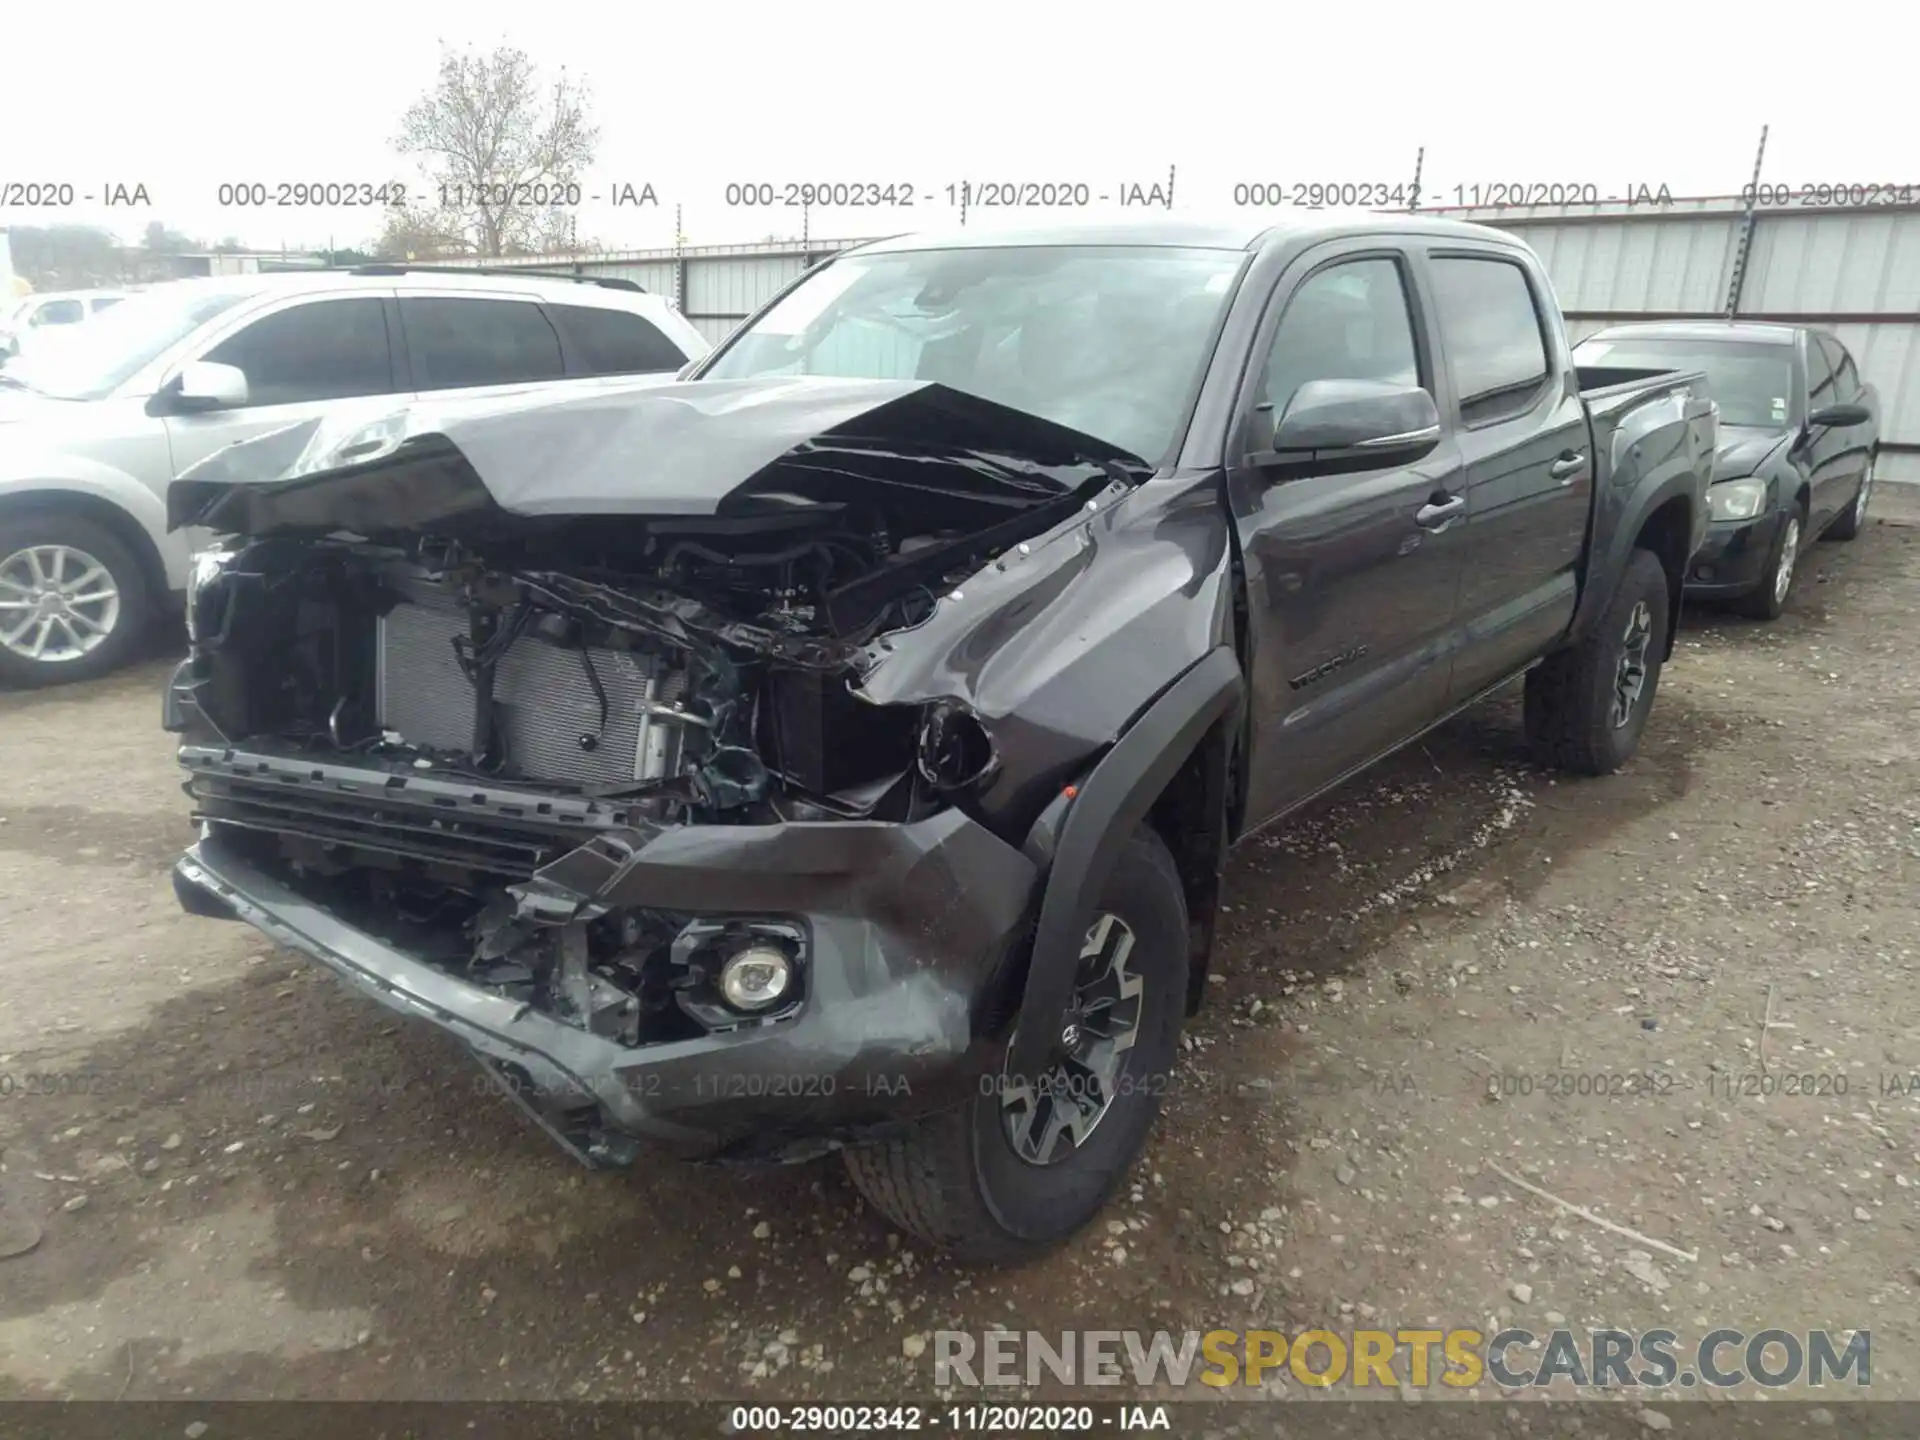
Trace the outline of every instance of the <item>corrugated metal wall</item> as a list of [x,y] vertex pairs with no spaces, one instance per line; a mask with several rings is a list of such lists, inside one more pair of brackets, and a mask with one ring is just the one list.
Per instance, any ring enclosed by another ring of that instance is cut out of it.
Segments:
[[[1755,215],[1740,287],[1739,313],[1746,318],[1774,318],[1821,325],[1839,336],[1880,393],[1883,410],[1882,478],[1920,482],[1920,205],[1826,209],[1762,208]],[[1496,225],[1519,234],[1542,256],[1576,340],[1608,324],[1638,318],[1724,315],[1749,217],[1735,199],[1684,199],[1663,206],[1610,204],[1427,212]],[[815,261],[859,240],[751,244],[547,259],[526,264],[627,277],[672,300],[710,340],[716,341]]]
[[[1881,396],[1884,450],[1878,473],[1884,479],[1920,482],[1920,206],[1892,205],[1843,208],[1762,207],[1756,211],[1739,296],[1738,315],[1818,325],[1838,336]],[[1602,205],[1494,211],[1450,210],[1433,212],[1499,226],[1520,235],[1543,257],[1576,340],[1610,323],[1650,317],[1723,316],[1727,308],[1747,212],[1733,199],[1684,200],[1669,207]]]

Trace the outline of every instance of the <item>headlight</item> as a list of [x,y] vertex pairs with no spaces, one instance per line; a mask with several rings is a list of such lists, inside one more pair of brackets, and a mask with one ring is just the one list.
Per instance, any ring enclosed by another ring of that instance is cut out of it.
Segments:
[[1765,504],[1768,486],[1766,480],[1756,477],[1715,483],[1709,487],[1708,495],[1711,518],[1716,521],[1749,519],[1759,514]]
[[189,640],[197,642],[199,638],[197,620],[198,601],[203,588],[224,570],[234,557],[233,552],[217,548],[197,552],[191,559],[188,571],[185,604],[185,619]]

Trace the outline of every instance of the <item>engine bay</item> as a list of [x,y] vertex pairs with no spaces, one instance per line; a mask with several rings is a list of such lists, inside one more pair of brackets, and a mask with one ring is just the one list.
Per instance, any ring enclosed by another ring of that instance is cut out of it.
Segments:
[[[797,506],[781,514],[571,522],[494,540],[273,536],[203,558],[189,601],[194,719],[181,751],[195,816],[345,915],[468,980],[630,1045],[779,1019],[804,995],[808,934],[793,918],[547,905],[537,873],[596,837],[633,836],[681,825],[767,825],[844,820],[912,821],[949,804],[996,763],[985,731],[961,706],[872,704],[857,692],[862,673],[936,606],[942,589],[987,558],[978,533],[896,534],[879,515],[853,522],[836,506]],[[775,988],[763,997],[739,989],[755,975]]]
[[[583,550],[576,531],[488,547],[424,539],[408,544],[269,538],[216,558],[193,591],[191,621],[203,685],[200,709],[225,741],[261,739],[498,783],[527,784],[628,802],[665,822],[785,818],[784,801],[843,818],[872,815],[912,773],[919,716],[908,707],[875,707],[853,693],[877,637],[910,628],[932,610],[937,591],[915,572],[917,557],[951,548],[952,535],[890,536],[882,525],[858,530],[817,509],[748,520],[677,519],[603,523],[597,548]],[[832,608],[864,580],[891,571],[898,582],[851,627]]]

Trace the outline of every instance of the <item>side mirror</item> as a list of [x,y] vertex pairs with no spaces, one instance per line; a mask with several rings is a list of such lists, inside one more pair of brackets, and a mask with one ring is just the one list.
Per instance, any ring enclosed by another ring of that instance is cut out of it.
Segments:
[[248,386],[244,373],[236,367],[215,362],[197,361],[183,364],[178,373],[162,390],[167,409],[175,413],[190,413],[243,406],[248,400]]
[[1826,406],[1811,413],[1807,422],[1810,427],[1836,427],[1847,428],[1867,423],[1871,418],[1870,412],[1863,405],[1843,403]]
[[1442,437],[1438,412],[1432,396],[1423,388],[1369,380],[1331,379],[1311,381],[1299,387],[1274,429],[1271,456],[1262,459],[1296,474],[1379,468],[1411,462],[1432,451]]

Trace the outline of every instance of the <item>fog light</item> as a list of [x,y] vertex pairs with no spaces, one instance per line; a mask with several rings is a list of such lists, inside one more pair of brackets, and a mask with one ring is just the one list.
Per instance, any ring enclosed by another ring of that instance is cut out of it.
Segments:
[[792,979],[792,964],[785,951],[770,945],[754,945],[738,951],[723,964],[720,977],[720,988],[728,1004],[741,1011],[760,1011],[775,1005],[789,990]]

